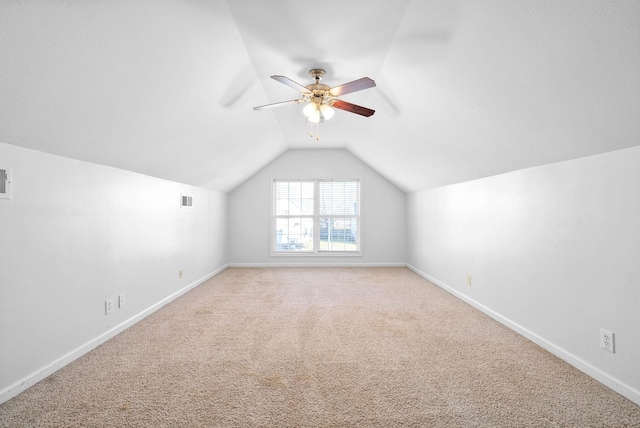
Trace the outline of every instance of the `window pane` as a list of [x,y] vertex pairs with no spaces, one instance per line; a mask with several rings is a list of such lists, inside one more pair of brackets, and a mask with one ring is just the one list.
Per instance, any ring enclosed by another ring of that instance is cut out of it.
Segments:
[[289,199],[289,208],[288,215],[301,215],[300,199],[301,187],[301,183],[297,182],[289,182],[289,191],[288,195]]
[[313,251],[313,218],[294,218],[276,218],[276,240],[275,245],[277,251]]
[[301,196],[301,188],[302,186],[300,182],[289,182],[289,198],[292,199],[299,199]]
[[276,215],[287,215],[289,210],[288,201],[288,194],[289,196],[288,187],[289,187],[287,182],[274,182],[274,199],[275,203],[274,206],[274,210]]
[[313,198],[305,198],[301,200],[301,209],[302,207],[301,213],[304,215],[313,215],[313,208],[314,202]]
[[309,199],[313,199],[314,197],[314,183],[312,182],[302,182],[302,198]]
[[276,202],[276,215],[288,215],[288,199],[277,199]]
[[301,182],[301,200],[302,214],[307,215],[314,215],[314,182]]
[[285,198],[288,197],[288,182],[276,182],[275,185],[275,191],[276,195],[280,195],[277,197],[281,197]]
[[358,215],[358,191],[359,183],[355,181],[338,182],[334,181],[322,181],[320,184],[320,215]]
[[274,210],[276,215],[313,215],[314,205],[314,189],[313,182],[305,181],[296,181],[290,182],[276,181],[274,188]]
[[325,217],[320,219],[320,251],[358,251],[358,244],[357,233],[358,225],[357,218],[340,217],[338,218]]

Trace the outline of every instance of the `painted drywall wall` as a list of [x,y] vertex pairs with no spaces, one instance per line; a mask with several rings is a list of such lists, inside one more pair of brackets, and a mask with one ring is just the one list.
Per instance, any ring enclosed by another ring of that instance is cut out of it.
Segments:
[[[405,193],[346,150],[342,149],[323,149],[319,150],[288,150],[229,194],[229,262],[233,265],[384,265],[406,263]],[[270,256],[271,206],[272,179],[315,179],[329,178],[340,179],[360,178],[361,182],[361,243],[362,255],[357,257],[351,256],[336,257],[326,256]]]
[[[8,399],[80,355],[98,345],[160,306],[225,267],[227,195],[218,192],[180,184],[117,169],[69,159],[0,143],[0,164],[10,167],[12,172],[12,199],[0,199],[0,400]],[[180,208],[181,192],[193,197],[193,207]],[[105,316],[106,299],[114,299],[114,312]],[[125,305],[119,309],[117,295],[125,293]],[[183,278],[179,278],[179,269],[183,269]]]
[[[412,194],[407,196],[408,264],[418,272],[530,338],[605,384],[640,404],[640,238],[640,147],[563,162]],[[602,350],[599,345],[600,327],[615,332],[615,354]],[[471,286],[466,283],[470,274]]]

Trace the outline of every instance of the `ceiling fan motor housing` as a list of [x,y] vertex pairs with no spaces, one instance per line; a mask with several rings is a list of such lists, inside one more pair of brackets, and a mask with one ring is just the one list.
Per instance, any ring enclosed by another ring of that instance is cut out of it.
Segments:
[[331,87],[327,85],[321,84],[319,82],[323,77],[326,71],[322,69],[310,69],[309,74],[315,79],[316,83],[315,84],[311,84],[304,86],[311,92],[308,97],[307,101],[315,104],[319,106],[323,104],[328,104],[333,97],[330,91]]

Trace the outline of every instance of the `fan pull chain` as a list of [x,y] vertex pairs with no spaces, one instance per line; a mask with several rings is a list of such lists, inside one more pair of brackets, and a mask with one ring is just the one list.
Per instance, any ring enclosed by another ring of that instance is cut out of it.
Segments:
[[310,125],[311,129],[310,136],[312,139],[314,136],[313,128],[315,124],[316,130],[315,134],[317,142],[319,139],[319,123],[313,124],[315,123],[311,123]]

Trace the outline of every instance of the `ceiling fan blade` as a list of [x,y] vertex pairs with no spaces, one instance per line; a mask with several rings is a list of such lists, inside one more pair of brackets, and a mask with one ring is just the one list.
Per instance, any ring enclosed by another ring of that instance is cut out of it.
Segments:
[[299,91],[304,94],[311,93],[311,91],[304,86],[284,76],[278,75],[274,75],[270,77],[277,81],[293,88]]
[[375,110],[370,109],[347,102],[339,100],[336,100],[332,102],[331,106],[335,108],[353,113],[367,117],[372,116],[375,112]]
[[370,88],[376,86],[375,81],[367,77],[363,77],[363,78],[350,82],[340,85],[335,87],[330,90],[331,94],[336,97],[346,94]]
[[274,108],[284,106],[284,105],[300,103],[304,102],[304,99],[299,99],[295,100],[292,100],[281,102],[264,105],[261,106],[253,107],[254,110],[262,110]]

